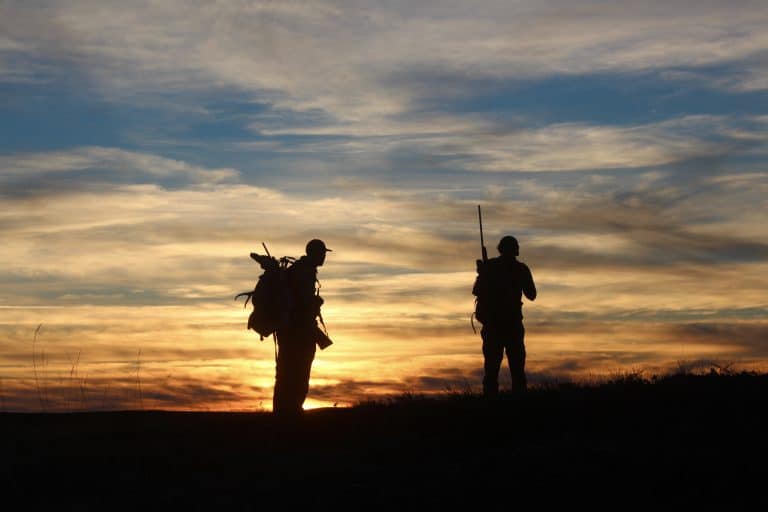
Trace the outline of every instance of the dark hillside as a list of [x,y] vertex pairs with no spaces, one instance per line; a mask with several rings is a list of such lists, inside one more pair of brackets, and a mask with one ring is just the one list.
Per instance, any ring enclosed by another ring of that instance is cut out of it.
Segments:
[[291,504],[324,509],[345,505],[357,508],[439,507],[493,501],[507,509],[523,502],[626,506],[684,506],[750,503],[758,509],[768,503],[764,488],[767,447],[764,415],[768,376],[744,373],[732,375],[674,376],[648,381],[630,377],[598,386],[563,385],[534,390],[522,397],[504,396],[492,403],[471,395],[448,395],[437,398],[403,397],[349,408],[310,411],[299,423],[280,422],[269,414],[141,412],[0,415],[3,457],[0,474],[5,500],[18,499],[26,508],[43,505],[64,509],[128,509],[185,506],[192,509],[256,510]]

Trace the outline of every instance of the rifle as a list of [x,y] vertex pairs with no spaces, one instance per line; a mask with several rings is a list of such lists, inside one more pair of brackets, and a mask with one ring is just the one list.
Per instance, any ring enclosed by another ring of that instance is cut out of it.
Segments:
[[482,217],[481,207],[482,206],[478,205],[478,213],[480,233],[481,248],[482,260],[476,260],[477,270],[479,274],[483,266],[488,260],[487,250],[484,244]]

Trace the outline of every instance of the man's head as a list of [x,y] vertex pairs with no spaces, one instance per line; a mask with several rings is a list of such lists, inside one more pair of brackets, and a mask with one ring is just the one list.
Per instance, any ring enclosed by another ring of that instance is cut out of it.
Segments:
[[308,258],[314,265],[318,266],[322,266],[325,260],[326,252],[331,251],[331,249],[327,248],[322,240],[317,239],[313,239],[308,242],[306,246],[306,254]]
[[512,236],[504,236],[500,241],[497,247],[500,254],[504,257],[515,257],[519,255],[519,246],[518,242],[516,238]]

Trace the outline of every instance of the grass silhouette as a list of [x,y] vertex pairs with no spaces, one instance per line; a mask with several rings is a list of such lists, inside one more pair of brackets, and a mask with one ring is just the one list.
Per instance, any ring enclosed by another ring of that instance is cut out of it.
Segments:
[[467,390],[427,396],[413,393],[364,402],[349,408],[330,408],[308,411],[300,421],[285,422],[268,413],[194,413],[153,411],[26,414],[0,414],[0,442],[4,455],[0,475],[7,500],[18,498],[33,507],[68,504],[81,508],[189,507],[193,509],[231,508],[249,510],[267,507],[267,503],[324,508],[351,506],[362,508],[477,506],[486,501],[496,508],[534,499],[538,506],[557,505],[564,497],[570,504],[672,506],[767,504],[761,483],[767,450],[763,414],[768,383],[767,374],[712,369],[707,372],[644,377],[639,371],[622,374],[600,383],[551,383],[533,388],[523,396],[504,393],[491,402]]
[[[41,389],[40,380],[38,369],[38,357],[36,351],[36,345],[38,337],[42,324],[39,324],[34,332],[32,344],[32,361],[35,384],[41,409],[42,411],[46,411],[48,406],[47,385],[47,380],[44,379],[43,389]],[[46,368],[46,361],[44,352],[42,352],[40,357],[41,357],[43,368]]]

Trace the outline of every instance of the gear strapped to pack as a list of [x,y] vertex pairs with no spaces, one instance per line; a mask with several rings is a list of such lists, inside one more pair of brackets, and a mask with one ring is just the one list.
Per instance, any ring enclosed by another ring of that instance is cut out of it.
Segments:
[[[281,324],[285,323],[286,304],[289,302],[288,291],[289,272],[296,260],[292,257],[285,256],[278,259],[270,255],[267,246],[263,244],[267,255],[261,255],[254,253],[250,254],[251,258],[258,262],[264,271],[258,279],[253,291],[245,292],[236,295],[235,300],[245,295],[244,309],[250,301],[253,309],[248,318],[247,328],[253,330],[260,335],[261,340],[272,335],[277,345],[276,333]],[[318,305],[317,316],[322,326],[322,330],[318,327],[315,335],[319,348],[324,349],[332,344]],[[315,295],[319,300],[320,281],[315,277],[316,287]]]

